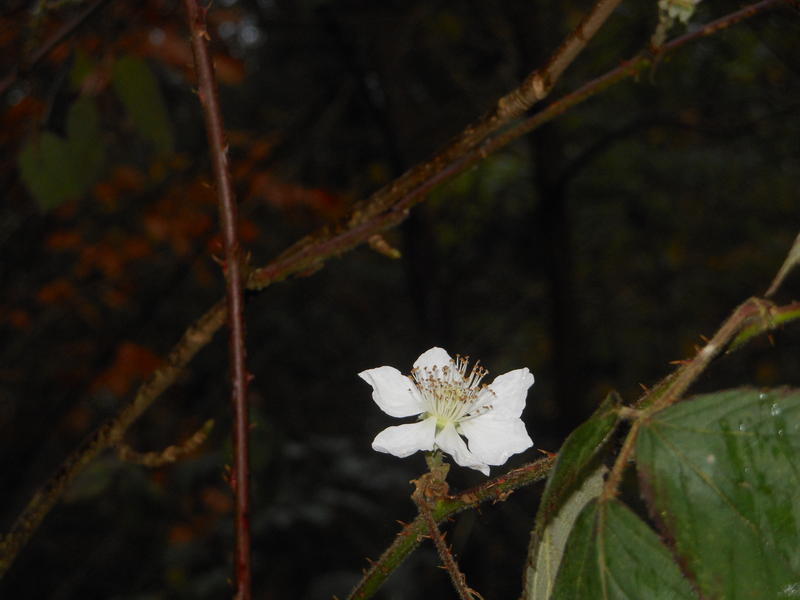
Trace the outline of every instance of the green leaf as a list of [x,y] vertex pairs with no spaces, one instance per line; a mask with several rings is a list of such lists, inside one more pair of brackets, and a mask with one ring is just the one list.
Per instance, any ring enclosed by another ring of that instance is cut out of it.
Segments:
[[625,505],[615,500],[605,503],[591,502],[579,516],[568,541],[552,596],[552,600],[600,599],[605,600],[682,600],[696,598],[690,586],[655,533]]
[[608,470],[606,466],[601,464],[584,480],[582,485],[574,491],[550,520],[542,532],[535,536],[535,548],[531,556],[535,557],[535,562],[528,565],[526,572],[525,591],[523,597],[529,600],[548,600],[551,596],[557,574],[568,538],[578,516],[585,506],[599,496],[603,488],[605,474]]
[[28,141],[23,147],[18,158],[22,179],[29,191],[43,210],[51,210],[65,201],[77,198],[85,194],[97,180],[102,172],[105,156],[105,149],[99,129],[99,117],[93,100],[89,98],[79,98],[70,107],[67,114],[66,139],[47,131]]
[[44,169],[44,162],[41,145],[41,137],[27,140],[21,149],[18,159],[21,178],[27,189],[43,210],[48,210],[59,204],[62,200],[59,188],[53,180],[39,176]]
[[63,202],[75,196],[79,187],[74,178],[74,163],[65,140],[50,132],[46,132],[28,141],[23,147],[19,156],[20,171],[22,179],[29,191],[43,210],[49,210],[55,208]]
[[562,446],[544,491],[529,545],[528,559],[526,563],[524,597],[529,599],[544,600],[549,596],[566,540],[575,519],[585,504],[598,495],[602,487],[603,468],[598,468],[597,453],[613,431],[618,421],[617,409],[621,401],[616,393],[610,393],[589,419],[572,432]]
[[788,598],[800,596],[800,503],[796,500],[800,489],[800,392],[786,389],[766,391],[744,388],[697,397],[669,408],[653,416],[640,430],[636,451],[639,476],[650,510],[671,540],[685,572],[693,579],[704,598],[723,598],[727,600],[762,598]]
[[69,75],[70,86],[75,92],[79,90],[86,76],[92,72],[95,68],[95,63],[84,50],[78,49],[75,53]]
[[113,69],[112,82],[114,88],[140,135],[154,145],[156,152],[163,155],[172,153],[174,145],[172,129],[164,101],[155,76],[143,60],[130,56],[126,56],[116,61]]
[[75,176],[79,185],[79,193],[83,194],[95,183],[102,172],[105,159],[105,149],[99,126],[99,117],[95,103],[91,98],[83,97],[76,100],[71,106],[68,113],[66,129],[69,148],[75,162]]

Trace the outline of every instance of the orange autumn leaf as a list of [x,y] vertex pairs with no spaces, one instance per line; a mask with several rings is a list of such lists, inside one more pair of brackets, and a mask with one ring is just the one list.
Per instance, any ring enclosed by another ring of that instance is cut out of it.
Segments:
[[201,492],[203,505],[212,512],[219,514],[226,514],[232,511],[233,507],[232,499],[230,495],[216,487],[208,486]]
[[168,543],[171,545],[185,544],[191,542],[196,536],[194,531],[191,526],[184,524],[179,524],[171,527],[168,534]]
[[[125,37],[120,45],[141,56],[152,58],[183,71],[185,77],[190,80],[194,80],[193,61],[191,46],[183,30],[169,25],[156,27],[144,32],[137,32]],[[216,74],[220,82],[229,85],[240,84],[245,78],[245,69],[243,61],[215,52],[213,59]]]
[[122,244],[120,251],[127,260],[139,260],[147,257],[151,255],[153,251],[152,246],[148,240],[141,237],[132,237],[125,240]]
[[252,220],[244,219],[239,223],[238,232],[240,242],[244,244],[255,242],[254,241],[259,237],[261,230]]
[[72,300],[76,295],[76,291],[73,284],[68,279],[60,278],[46,284],[38,290],[36,297],[39,302],[44,305],[59,304]]
[[31,317],[28,311],[21,309],[11,309],[6,316],[6,321],[13,327],[16,329],[24,329],[28,328],[31,322]]
[[83,237],[77,231],[57,231],[53,233],[46,239],[45,243],[48,248],[55,250],[73,250],[79,248],[83,243]]
[[81,276],[85,276],[96,270],[102,273],[107,278],[111,279],[118,278],[124,271],[125,264],[124,257],[120,254],[119,250],[109,243],[105,242],[101,242],[96,244],[85,246],[80,254],[80,259],[75,271]]
[[247,198],[258,198],[281,210],[290,210],[300,208],[310,209],[326,217],[331,218],[338,216],[344,209],[345,203],[342,197],[325,190],[317,188],[308,188],[292,183],[284,181],[270,172],[263,171],[252,174]]
[[148,376],[162,364],[162,359],[148,348],[132,342],[123,342],[117,349],[113,363],[102,373],[96,378],[92,385],[93,391],[106,390],[119,397],[125,396],[135,384]]

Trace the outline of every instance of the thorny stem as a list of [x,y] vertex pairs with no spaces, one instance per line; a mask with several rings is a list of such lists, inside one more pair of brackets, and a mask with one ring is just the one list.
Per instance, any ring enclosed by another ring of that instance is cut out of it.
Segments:
[[[545,478],[554,464],[556,457],[552,455],[506,473],[479,486],[440,500],[431,506],[432,517],[437,524],[456,514],[477,506],[483,502],[490,500],[494,502],[503,501],[515,490]],[[422,515],[418,515],[412,522],[404,526],[392,543],[384,552],[377,562],[373,563],[348,597],[349,600],[363,600],[372,597],[389,576],[421,542],[429,528]]]
[[473,600],[474,596],[481,596],[467,586],[465,576],[460,570],[440,531],[431,511],[431,507],[438,502],[447,498],[449,487],[445,480],[450,465],[443,463],[441,452],[437,451],[426,456],[426,461],[431,472],[423,474],[419,479],[414,481],[415,489],[411,497],[418,509],[419,514],[426,526],[428,534],[432,539],[455,588],[461,600]]
[[618,66],[554,102],[532,116],[504,132],[489,139],[478,148],[478,154],[482,158],[506,146],[513,141],[526,134],[531,132],[577,105],[616,84],[640,73],[668,54],[693,41],[710,36],[770,9],[787,4],[797,4],[799,0],[762,0],[721,17],[693,31],[674,39],[653,51],[642,54],[622,63]]
[[[688,361],[683,361],[677,371],[669,376],[637,401],[635,408],[639,411],[636,415],[604,487],[602,499],[607,501],[615,497],[625,469],[633,457],[636,439],[641,426],[654,414],[679,401],[687,390],[716,358],[737,339],[737,335],[746,328],[755,324],[763,331],[771,330],[776,326],[772,316],[782,310],[796,314],[798,309],[796,303],[779,309],[769,300],[752,297],[737,307],[709,341]],[[790,256],[795,250],[796,243],[790,251]]]
[[219,211],[224,244],[226,280],[226,301],[228,309],[230,367],[232,383],[233,443],[233,468],[231,482],[235,498],[234,525],[235,535],[234,578],[237,600],[249,600],[251,596],[251,538],[249,516],[250,483],[249,460],[249,414],[247,400],[247,375],[245,363],[246,352],[244,324],[244,302],[240,258],[241,254],[237,233],[237,208],[228,166],[227,149],[215,75],[208,47],[209,36],[205,18],[207,9],[199,9],[196,0],[184,0],[199,87],[198,94],[202,106],[219,202]]
[[475,596],[481,597],[478,593],[468,587],[465,576],[458,566],[450,548],[448,548],[443,535],[433,517],[430,508],[424,499],[415,499],[419,512],[428,528],[428,532],[436,547],[440,557],[461,600],[474,600]]
[[[449,180],[520,136],[533,130],[600,92],[646,68],[650,63],[646,58],[624,64],[558,100],[504,134],[493,137],[456,159],[445,168],[437,171],[434,167],[441,160],[440,155],[413,170],[424,175],[409,181],[406,174],[389,187],[378,190],[348,222],[334,228],[326,227],[296,243],[269,264],[250,273],[246,286],[249,290],[260,290],[291,275],[321,266],[327,259],[341,254],[361,244],[375,234],[397,225],[407,217],[408,210],[435,187]],[[225,301],[221,299],[187,329],[166,358],[166,365],[151,375],[139,388],[133,400],[116,416],[106,421],[63,461],[59,468],[31,498],[0,543],[0,578],[7,571],[22,548],[31,538],[42,521],[74,479],[101,453],[119,442],[129,427],[175,382],[182,371],[210,340],[225,321],[227,310]],[[798,0],[763,0],[723,17],[694,32],[676,39],[660,48],[660,56],[702,36],[710,35],[765,11]],[[357,218],[359,211],[364,209],[375,217]]]
[[530,73],[518,87],[496,101],[493,109],[477,121],[469,125],[444,148],[431,159],[414,167],[377,192],[353,214],[352,220],[357,222],[368,219],[390,208],[397,198],[408,195],[418,186],[440,173],[452,163],[457,161],[489,135],[519,117],[537,102],[547,97],[560,76],[579,54],[622,0],[597,0],[590,11],[579,24],[565,39],[542,67]]

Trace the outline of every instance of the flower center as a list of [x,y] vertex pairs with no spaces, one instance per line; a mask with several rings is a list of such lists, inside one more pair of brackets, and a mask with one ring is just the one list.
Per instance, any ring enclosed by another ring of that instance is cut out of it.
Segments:
[[488,411],[492,406],[478,406],[478,400],[481,393],[487,386],[480,381],[489,373],[477,361],[467,375],[469,357],[458,356],[448,365],[412,369],[411,376],[429,406],[429,411],[420,417],[436,416],[438,430],[448,423],[455,424]]

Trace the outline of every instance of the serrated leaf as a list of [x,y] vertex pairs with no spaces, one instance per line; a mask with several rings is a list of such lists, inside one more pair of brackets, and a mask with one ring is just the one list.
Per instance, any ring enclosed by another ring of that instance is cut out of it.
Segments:
[[656,414],[641,427],[636,450],[639,476],[650,509],[664,531],[674,542],[674,551],[704,598],[719,599],[788,598],[800,596],[800,503],[796,500],[800,489],[800,392],[786,389],[766,391],[743,388],[696,397]]
[[581,508],[597,494],[602,486],[602,473],[598,476],[597,452],[613,431],[618,421],[617,409],[621,401],[616,393],[610,393],[589,419],[572,432],[562,446],[544,491],[529,545],[528,558],[526,564],[524,597],[530,600],[548,598],[567,536],[574,520]]
[[552,600],[684,600],[697,598],[689,584],[656,534],[625,505],[615,500],[604,503],[591,502],[580,514],[569,538],[552,596]]
[[126,56],[116,61],[113,69],[112,82],[115,90],[140,135],[153,144],[158,154],[172,154],[174,144],[172,130],[165,104],[156,79],[145,61],[131,56]]

